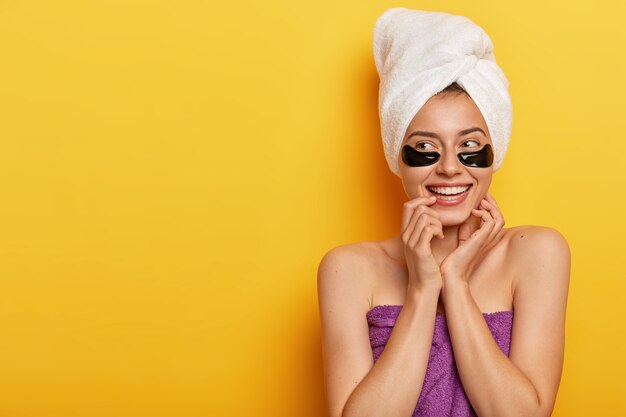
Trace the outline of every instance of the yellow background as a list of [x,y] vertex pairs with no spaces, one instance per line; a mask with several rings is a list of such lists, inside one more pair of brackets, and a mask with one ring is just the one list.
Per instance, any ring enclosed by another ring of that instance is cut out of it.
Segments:
[[573,259],[567,327],[566,362],[554,416],[624,416],[626,384],[625,336],[624,211],[626,56],[626,8],[621,1],[405,1],[240,2],[139,0],[1,0],[0,11],[0,417],[145,416],[325,416],[315,273],[324,252],[342,243],[389,238],[397,232],[404,195],[398,179],[388,171],[380,142],[377,103],[377,77],[371,52],[373,22],[386,8],[400,6],[465,14],[486,29],[495,43],[497,60],[509,78],[514,109],[513,133],[507,157],[491,188],[509,225],[540,224],[558,228],[570,242]]

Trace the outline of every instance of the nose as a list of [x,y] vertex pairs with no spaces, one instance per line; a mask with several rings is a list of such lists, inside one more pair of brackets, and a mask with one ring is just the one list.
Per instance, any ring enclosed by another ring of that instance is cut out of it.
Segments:
[[461,173],[462,169],[461,163],[455,153],[448,151],[443,152],[437,165],[437,172],[442,175],[451,176]]

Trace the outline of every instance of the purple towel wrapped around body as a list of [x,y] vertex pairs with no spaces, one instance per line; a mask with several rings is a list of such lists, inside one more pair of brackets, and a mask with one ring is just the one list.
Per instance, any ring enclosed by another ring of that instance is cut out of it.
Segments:
[[[423,386],[413,417],[455,417],[476,416],[462,386],[454,358],[445,316],[437,313],[432,344]],[[369,326],[369,335],[374,361],[378,360],[390,336],[396,320],[402,308],[400,305],[384,305],[375,307],[366,313]],[[498,346],[508,357],[509,353],[513,316],[513,311],[503,311],[492,313],[484,313],[483,316]]]

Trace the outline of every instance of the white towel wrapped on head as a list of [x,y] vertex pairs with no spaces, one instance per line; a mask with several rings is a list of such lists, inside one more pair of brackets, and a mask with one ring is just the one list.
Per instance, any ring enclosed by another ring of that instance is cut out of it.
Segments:
[[511,131],[512,119],[512,108],[508,88],[509,84],[504,74],[495,61],[492,42],[484,30],[467,18],[440,12],[432,12],[393,7],[384,12],[375,23],[373,48],[376,67],[380,78],[379,95],[379,111],[385,155],[391,171],[399,176],[398,157],[403,139],[411,120],[428,99],[454,82],[458,83],[469,95],[480,110],[487,125],[494,149],[494,170],[498,169],[504,159]]

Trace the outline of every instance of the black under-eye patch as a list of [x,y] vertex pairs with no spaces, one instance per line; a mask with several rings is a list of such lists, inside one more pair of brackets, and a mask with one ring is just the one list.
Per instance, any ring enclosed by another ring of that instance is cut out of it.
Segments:
[[[440,154],[437,152],[421,152],[408,145],[404,145],[402,151],[402,159],[405,164],[411,167],[421,167],[433,165],[440,159]],[[462,152],[456,155],[460,162],[466,166],[471,167],[487,168],[493,164],[493,152],[492,147],[487,143],[481,150],[474,152]]]
[[493,152],[492,147],[487,143],[481,150],[474,152],[462,152],[458,154],[459,161],[465,165],[469,167],[473,167],[486,168],[492,165],[493,161]]
[[419,167],[428,166],[436,163],[440,159],[440,154],[436,152],[422,152],[418,151],[414,148],[408,145],[404,145],[402,152],[402,159],[405,164],[411,167]]

